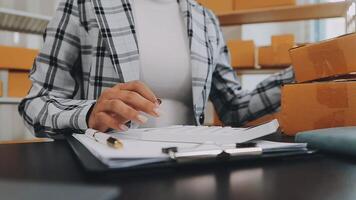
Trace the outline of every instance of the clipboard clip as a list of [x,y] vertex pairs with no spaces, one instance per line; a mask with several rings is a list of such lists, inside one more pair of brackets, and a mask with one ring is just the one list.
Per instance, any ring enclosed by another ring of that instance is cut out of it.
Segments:
[[252,156],[262,155],[262,148],[256,146],[256,143],[250,142],[246,143],[237,143],[234,148],[221,149],[223,148],[208,150],[193,151],[195,150],[189,151],[180,151],[179,152],[178,147],[174,147],[162,148],[162,152],[169,155],[169,156],[172,160],[181,161],[197,160],[204,159],[208,159],[215,158],[219,160],[228,160],[233,157],[237,157]]

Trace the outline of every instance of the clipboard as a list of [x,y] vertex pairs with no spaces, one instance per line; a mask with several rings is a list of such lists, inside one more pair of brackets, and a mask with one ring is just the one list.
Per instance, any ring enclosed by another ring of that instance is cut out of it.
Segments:
[[119,171],[131,171],[149,169],[170,168],[174,168],[194,166],[203,166],[209,164],[236,163],[240,162],[261,160],[300,156],[309,156],[314,154],[318,151],[309,149],[305,150],[292,151],[280,152],[276,152],[248,154],[244,154],[240,156],[208,156],[204,158],[198,159],[182,159],[184,160],[172,159],[168,160],[149,164],[145,164],[137,166],[125,168],[111,168],[104,164],[99,160],[82,144],[76,139],[72,136],[67,136],[66,139],[69,144],[75,155],[78,159],[83,167],[87,172],[94,172],[99,173]]

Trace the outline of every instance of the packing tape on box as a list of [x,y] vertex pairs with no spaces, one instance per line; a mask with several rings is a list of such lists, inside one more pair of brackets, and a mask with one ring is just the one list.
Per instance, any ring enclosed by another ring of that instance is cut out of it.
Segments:
[[338,73],[338,71],[343,71],[343,72],[347,71],[347,67],[346,58],[338,43],[332,42],[325,42],[308,49],[308,53],[310,61],[314,64],[314,69],[316,74],[318,74],[322,77],[330,76],[339,74]]

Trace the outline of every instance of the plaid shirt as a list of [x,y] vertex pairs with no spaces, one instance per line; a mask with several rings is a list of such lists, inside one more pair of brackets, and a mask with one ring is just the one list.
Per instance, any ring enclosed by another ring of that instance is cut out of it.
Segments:
[[[32,86],[27,97],[23,99],[19,106],[19,111],[23,118],[27,127],[38,137],[54,137],[68,131],[80,132],[88,128],[86,120],[88,112],[103,91],[119,83],[140,79],[139,74],[139,52],[132,9],[130,0],[61,0],[56,13],[46,29],[44,45],[36,59],[30,75]],[[291,68],[274,75],[259,84],[254,91],[243,91],[235,73],[230,64],[229,55],[217,18],[213,13],[200,5],[194,0],[177,0],[182,13],[187,30],[191,57],[192,74],[193,108],[197,126],[204,122],[204,112],[208,99],[212,101],[221,119],[226,125],[239,126],[249,121],[275,111],[280,107],[280,85],[294,81],[294,74]]]

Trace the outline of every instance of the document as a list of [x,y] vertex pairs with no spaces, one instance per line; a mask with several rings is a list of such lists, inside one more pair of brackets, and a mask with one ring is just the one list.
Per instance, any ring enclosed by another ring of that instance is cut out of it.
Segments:
[[278,130],[279,124],[277,120],[274,120],[270,122],[256,127],[250,128],[242,128],[220,127],[194,126],[174,126],[162,128],[132,129],[126,132],[119,133],[113,132],[112,135],[117,137],[121,139],[130,139],[146,141],[167,142],[190,143],[200,144],[205,143],[213,143],[217,145],[229,144],[234,143],[242,143],[274,133]]
[[[102,143],[100,143],[85,135],[81,134],[72,135],[80,142],[96,157],[110,168],[120,168],[136,166],[151,163],[164,162],[170,160],[170,156],[166,153],[162,153],[162,149],[174,147],[180,152],[194,152],[212,150],[219,150],[224,151],[232,148],[236,148],[236,143],[241,143],[253,140],[272,133],[276,132],[279,126],[278,121],[274,120],[266,124],[256,127],[248,129],[242,128],[218,127],[174,126],[162,128],[140,129],[133,129],[123,133],[115,132],[111,133],[112,136],[118,138],[124,146],[120,149],[116,149]],[[289,150],[299,148],[306,148],[306,144],[283,143],[279,143],[264,141],[255,141],[257,146],[262,148],[264,152],[267,151]]]

